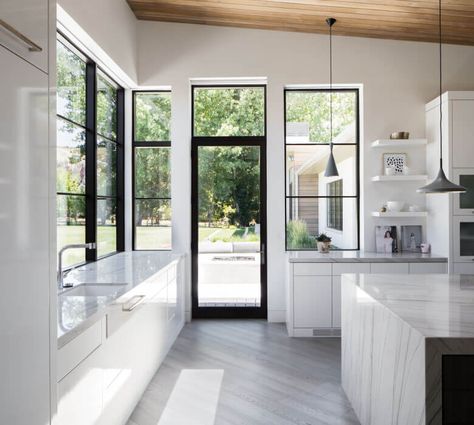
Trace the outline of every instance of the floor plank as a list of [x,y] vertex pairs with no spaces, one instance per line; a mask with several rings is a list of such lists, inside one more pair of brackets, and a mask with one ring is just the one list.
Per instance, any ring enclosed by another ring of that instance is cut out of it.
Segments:
[[319,339],[307,338],[288,338],[283,324],[271,324],[262,320],[196,320],[186,325],[159,370],[154,377],[134,411],[127,425],[157,425],[182,370],[189,369],[222,369],[224,373],[217,409],[215,425],[360,425],[340,385],[340,340],[336,338]]

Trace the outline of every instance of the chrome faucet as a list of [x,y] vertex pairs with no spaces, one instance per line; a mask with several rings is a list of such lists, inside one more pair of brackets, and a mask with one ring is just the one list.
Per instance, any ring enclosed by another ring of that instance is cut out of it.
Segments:
[[79,249],[83,248],[88,249],[96,249],[96,243],[86,243],[84,244],[74,244],[66,245],[59,250],[58,255],[58,267],[57,278],[58,290],[74,286],[71,284],[73,283],[65,284],[64,279],[65,274],[62,269],[62,256],[65,251],[71,249]]

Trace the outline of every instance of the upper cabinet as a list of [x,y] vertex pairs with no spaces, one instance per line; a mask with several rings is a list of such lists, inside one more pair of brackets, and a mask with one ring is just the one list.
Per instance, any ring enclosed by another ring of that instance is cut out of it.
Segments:
[[48,4],[48,0],[0,0],[0,44],[45,72],[48,72],[48,17],[49,13]]
[[454,100],[452,103],[452,159],[453,157],[452,167],[457,168],[462,168],[473,167],[474,163],[474,100]]

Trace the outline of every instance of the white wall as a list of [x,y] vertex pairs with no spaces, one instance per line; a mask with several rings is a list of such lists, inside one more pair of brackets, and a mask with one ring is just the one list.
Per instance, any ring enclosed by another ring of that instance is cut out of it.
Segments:
[[[284,202],[283,89],[285,85],[302,84],[328,84],[328,40],[326,36],[318,35],[154,22],[138,22],[138,79],[141,86],[171,85],[173,91],[172,112],[173,171],[172,178],[174,249],[189,253],[191,236],[190,231],[190,180],[190,78],[243,77],[268,77],[267,105],[268,143],[267,157],[268,175],[268,256],[269,320],[284,320],[285,300]],[[393,131],[402,130],[410,131],[413,137],[423,137],[425,133],[424,104],[438,95],[438,65],[437,46],[433,44],[343,37],[334,38],[334,80],[336,84],[363,84],[362,155],[362,198],[361,243],[365,249],[374,250],[374,227],[377,222],[370,216],[370,212],[379,208],[389,197],[423,205],[423,197],[415,193],[416,182],[397,187],[371,183],[370,177],[381,172],[381,151],[370,150],[369,144],[373,140],[386,137]],[[447,46],[445,50],[445,88],[451,90],[474,89],[474,47]],[[426,164],[423,151],[411,150],[409,159],[411,168],[424,170]]]
[[[138,74],[137,67],[137,20],[125,0],[58,0],[58,4],[95,42],[121,69],[133,82],[136,82]],[[69,28],[78,36],[78,32],[76,28]],[[61,13],[58,13],[58,18],[61,22]]]

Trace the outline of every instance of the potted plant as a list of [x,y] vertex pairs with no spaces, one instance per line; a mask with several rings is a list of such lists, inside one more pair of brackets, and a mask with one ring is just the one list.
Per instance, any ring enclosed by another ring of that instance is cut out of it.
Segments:
[[322,232],[317,238],[316,237],[318,250],[321,253],[328,253],[330,249],[331,238]]

